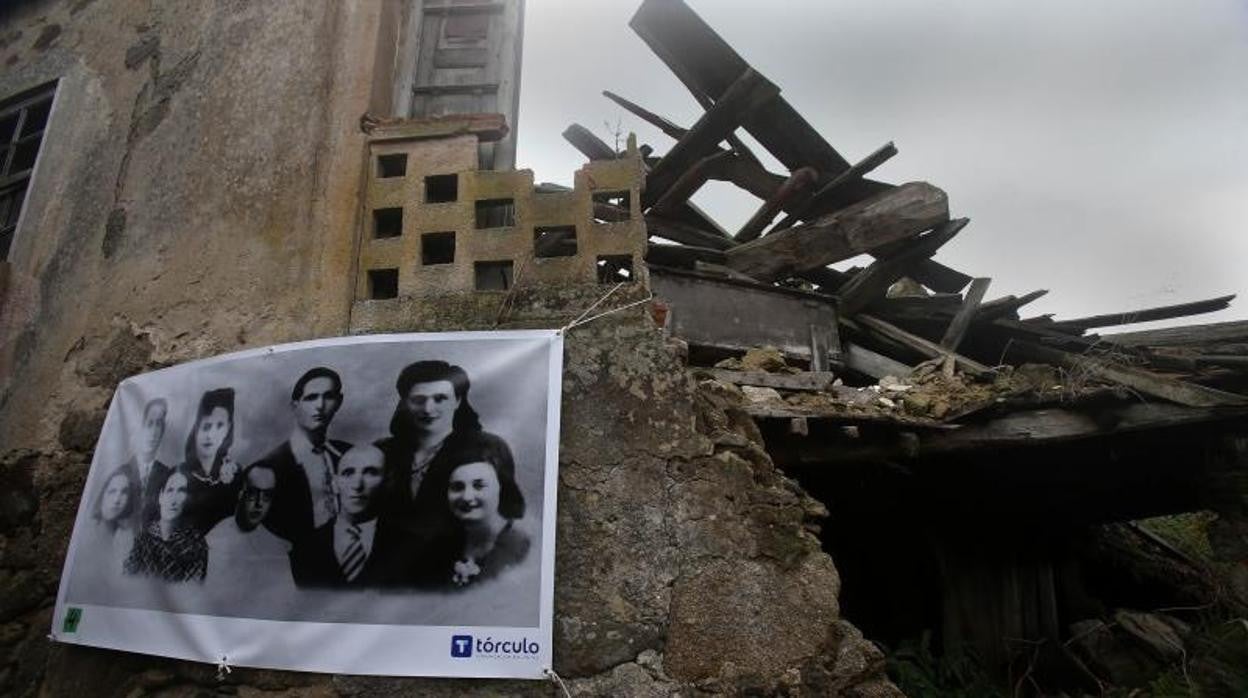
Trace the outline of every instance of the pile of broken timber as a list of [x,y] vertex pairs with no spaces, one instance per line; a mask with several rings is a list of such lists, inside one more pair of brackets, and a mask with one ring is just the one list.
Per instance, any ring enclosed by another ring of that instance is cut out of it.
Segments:
[[[1108,384],[1123,386],[1134,394],[1197,408],[1243,406],[1248,400],[1227,386],[1248,386],[1248,353],[1163,352],[1138,341],[1121,341],[1089,334],[1090,330],[1136,322],[1174,318],[1226,308],[1232,297],[1078,319],[1021,318],[1018,311],[1047,291],[984,301],[990,279],[973,277],[933,260],[935,253],[968,225],[966,218],[950,219],[946,193],[927,183],[890,184],[866,176],[898,152],[891,142],[853,164],[844,158],[782,96],[779,88],[753,68],[681,0],[645,0],[629,24],[703,106],[705,114],[689,127],[680,126],[612,92],[606,97],[676,141],[662,156],[647,144],[638,148],[648,169],[641,204],[649,235],[674,244],[650,243],[647,260],[656,294],[671,302],[671,315],[738,313],[715,320],[737,334],[736,341],[710,338],[678,322],[675,333],[691,343],[737,350],[768,342],[809,361],[812,373],[832,370],[851,379],[903,376],[920,362],[946,357],[971,379],[990,378],[1001,364],[1045,363]],[[728,232],[689,199],[709,179],[728,182],[763,200],[755,214],[735,232]],[[810,320],[808,351],[771,341],[767,332],[786,320],[777,302],[757,300],[751,294],[825,306],[801,317]],[[623,156],[582,126],[572,124],[563,136],[592,161]],[[788,173],[771,173],[736,135],[742,128],[782,164]],[[841,272],[828,266],[866,253],[874,259],[867,267]],[[594,214],[605,221],[626,218],[629,212],[598,202]],[[907,279],[914,293],[889,293]],[[699,285],[721,300],[697,298]],[[710,304],[686,313],[683,302]],[[741,317],[746,306],[755,308],[753,317]]]

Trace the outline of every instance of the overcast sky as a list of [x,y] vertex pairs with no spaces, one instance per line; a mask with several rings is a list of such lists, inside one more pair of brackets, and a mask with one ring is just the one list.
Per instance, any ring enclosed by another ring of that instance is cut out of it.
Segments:
[[[988,298],[1049,288],[1051,294],[1024,309],[1024,316],[1053,312],[1060,318],[1191,301],[1231,293],[1241,294],[1229,310],[1180,322],[1248,319],[1248,84],[1248,7],[1246,0],[1047,0],[1043,2],[888,0],[688,0],[689,4],[749,62],[780,87],[784,96],[852,163],[891,139],[901,152],[871,176],[892,182],[927,180],[948,192],[953,216],[968,216],[972,222],[936,259],[971,275],[992,277]],[[567,183],[584,158],[559,136],[568,123],[581,122],[610,143],[615,124],[664,153],[672,141],[601,96],[607,88],[687,127],[701,114],[694,99],[626,24],[640,0],[527,0],[519,128],[518,166],[533,169],[537,180]],[[711,183],[694,198],[733,231],[760,202],[732,185]]]

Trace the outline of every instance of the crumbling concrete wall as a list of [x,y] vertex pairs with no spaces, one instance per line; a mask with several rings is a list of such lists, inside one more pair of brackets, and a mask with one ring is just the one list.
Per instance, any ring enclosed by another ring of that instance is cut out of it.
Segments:
[[[361,223],[357,300],[376,299],[371,275],[385,270],[397,276],[397,297],[436,296],[469,292],[481,288],[474,266],[483,263],[507,265],[509,283],[551,286],[588,285],[614,280],[598,271],[607,259],[630,270],[627,281],[644,283],[645,228],[639,201],[644,169],[636,149],[622,159],[589,162],[574,175],[575,188],[567,191],[535,192],[532,170],[501,172],[477,169],[478,138],[468,135],[430,139],[419,121],[370,142],[365,204]],[[594,220],[594,200],[611,196],[622,202],[622,220]],[[552,236],[556,230],[571,232],[561,249],[543,248],[539,235]],[[489,201],[507,202],[500,207],[510,220],[494,220],[478,207]],[[450,242],[445,256],[431,258],[430,236]],[[395,172],[385,172],[385,158],[399,158]],[[447,191],[435,192],[435,179],[447,182]],[[382,223],[382,214],[391,216],[388,227]]]
[[[60,77],[61,86],[21,231],[3,277],[0,398],[0,693],[15,695],[203,695],[207,691],[334,696],[552,694],[552,686],[535,682],[464,682],[363,678],[238,669],[219,682],[215,667],[48,642],[51,608],[91,452],[114,385],[128,374],[243,347],[351,332],[562,326],[603,293],[600,285],[449,297],[354,303],[354,243],[361,207],[366,145],[357,121],[374,103],[378,32],[395,3],[151,3],[139,0],[28,0],[0,12],[0,95]],[[822,509],[773,468],[751,422],[690,382],[677,349],[665,343],[642,307],[570,330],[567,344],[557,560],[555,665],[577,695],[763,693],[890,695],[896,690],[880,679],[881,654],[838,617],[836,571],[811,532]],[[611,302],[628,303],[646,292],[634,284]]]

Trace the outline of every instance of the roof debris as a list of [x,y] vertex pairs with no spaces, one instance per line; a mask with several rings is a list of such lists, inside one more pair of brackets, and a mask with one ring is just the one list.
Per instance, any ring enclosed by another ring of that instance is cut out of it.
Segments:
[[[655,294],[668,304],[667,329],[709,362],[746,351],[701,371],[704,380],[737,387],[755,418],[850,417],[918,425],[941,425],[1022,407],[1118,400],[1165,401],[1192,408],[1243,407],[1248,398],[1237,392],[1248,388],[1248,322],[1239,328],[1245,341],[1208,350],[1152,346],[1137,333],[1119,340],[1087,333],[1093,329],[1226,309],[1234,296],[1067,320],[1020,316],[1018,311],[1048,291],[986,299],[990,281],[952,269],[932,258],[971,221],[950,216],[947,194],[926,182],[894,184],[866,177],[899,151],[891,142],[855,162],[843,156],[785,100],[779,87],[755,70],[681,0],[645,0],[629,24],[705,109],[699,120],[687,128],[615,93],[603,92],[610,100],[675,141],[663,156],[654,146],[642,145],[647,173],[641,204],[651,241],[647,261]],[[762,201],[754,215],[733,235],[689,199],[710,180],[729,182]],[[564,134],[590,160],[624,156],[575,123]],[[735,134],[748,133],[788,171],[770,172]],[[866,267],[840,271],[828,265],[866,253],[873,259]],[[627,215],[599,202],[603,217]]]

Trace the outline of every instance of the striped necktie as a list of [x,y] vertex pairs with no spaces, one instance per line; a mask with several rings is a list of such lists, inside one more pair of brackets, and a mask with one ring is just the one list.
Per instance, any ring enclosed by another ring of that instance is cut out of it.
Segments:
[[355,524],[351,524],[345,529],[350,539],[340,564],[341,570],[346,580],[351,583],[359,576],[366,560],[366,555],[361,538],[361,528]]

